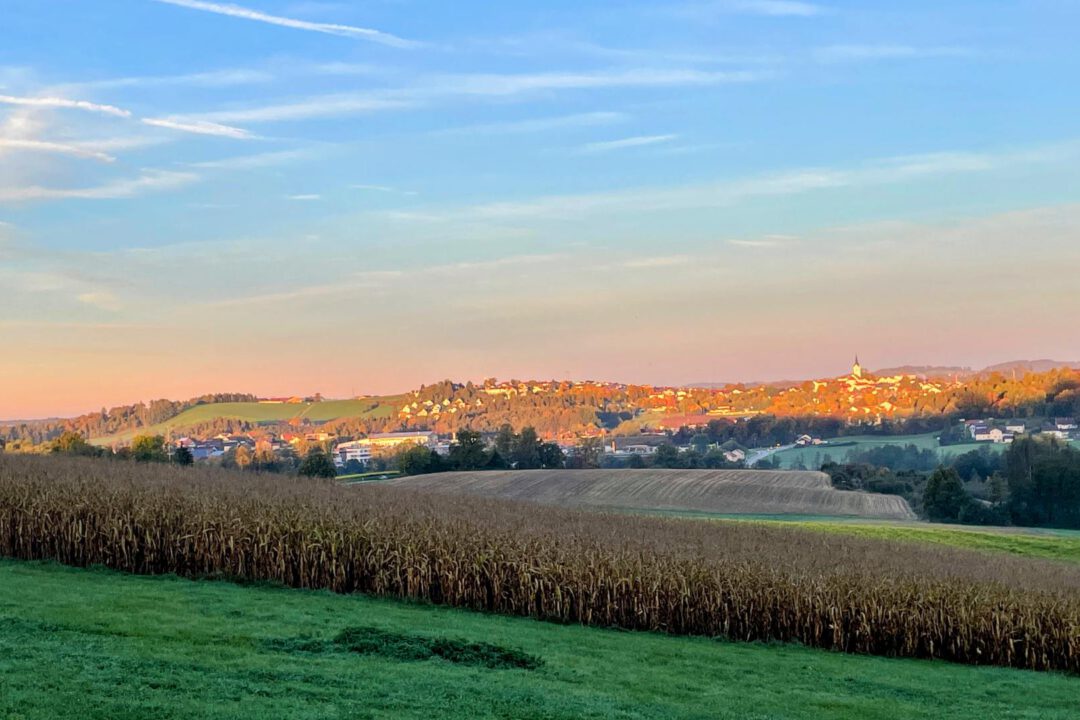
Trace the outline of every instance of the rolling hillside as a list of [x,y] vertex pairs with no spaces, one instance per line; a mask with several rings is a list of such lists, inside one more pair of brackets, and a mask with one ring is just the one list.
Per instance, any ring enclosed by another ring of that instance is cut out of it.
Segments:
[[377,418],[388,417],[394,414],[396,405],[402,400],[399,396],[354,400],[334,400],[315,403],[268,403],[250,402],[228,403],[208,403],[191,408],[162,423],[105,437],[92,438],[92,442],[103,445],[128,441],[136,434],[163,434],[175,430],[225,418],[257,423],[285,422],[295,419],[303,419],[318,423],[343,418]]
[[915,515],[904,499],[894,496],[834,490],[824,473],[742,470],[537,470],[533,471],[512,471],[462,472],[415,476],[389,481],[391,485],[442,492],[522,500],[552,505],[597,508],[725,513],[822,515],[898,519],[913,519]]

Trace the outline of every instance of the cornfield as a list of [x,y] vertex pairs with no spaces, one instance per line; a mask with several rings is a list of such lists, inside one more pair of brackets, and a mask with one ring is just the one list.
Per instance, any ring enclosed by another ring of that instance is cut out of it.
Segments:
[[287,586],[405,598],[559,622],[755,641],[789,641],[840,651],[1080,673],[1080,566],[742,523],[725,524],[602,514],[499,500],[445,496],[391,487],[346,488],[289,478],[72,458],[0,456],[0,556],[54,561],[77,566],[101,565],[127,572],[283,582]]

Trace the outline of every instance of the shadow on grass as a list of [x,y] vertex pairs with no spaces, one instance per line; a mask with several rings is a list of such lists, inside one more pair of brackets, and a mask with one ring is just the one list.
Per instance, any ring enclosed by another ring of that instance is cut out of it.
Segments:
[[423,661],[438,658],[455,664],[485,667],[491,669],[516,669],[535,670],[543,664],[542,659],[517,649],[486,643],[447,638],[436,638],[393,632],[371,627],[353,626],[344,629],[330,641],[310,638],[284,638],[267,640],[263,645],[271,650],[293,654],[317,654],[335,652],[349,652],[364,655],[372,655],[400,661]]

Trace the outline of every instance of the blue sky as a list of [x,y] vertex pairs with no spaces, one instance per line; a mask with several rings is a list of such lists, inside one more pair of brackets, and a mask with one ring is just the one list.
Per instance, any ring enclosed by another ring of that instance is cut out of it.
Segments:
[[1080,3],[1070,1],[869,3],[780,0],[507,3],[246,1],[238,5],[197,0],[2,0],[0,58],[0,290],[8,300],[0,325],[10,351],[0,363],[0,416],[60,412],[140,398],[221,390],[347,393],[398,389],[442,377],[576,376],[666,383],[807,375],[838,372],[856,349],[873,365],[909,362],[983,363],[1032,355],[1080,356],[1080,343],[1059,322],[1080,312],[1075,286],[1060,278],[1075,270],[1080,134],[1077,130]]

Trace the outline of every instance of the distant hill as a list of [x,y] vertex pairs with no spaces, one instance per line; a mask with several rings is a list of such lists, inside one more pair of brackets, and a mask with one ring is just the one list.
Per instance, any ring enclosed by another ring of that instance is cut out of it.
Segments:
[[909,365],[873,370],[873,374],[879,376],[912,375],[930,378],[967,378],[995,373],[1043,373],[1062,368],[1080,369],[1080,362],[1060,361],[1045,359],[1038,360],[1017,360],[992,365],[977,371],[969,367],[951,366],[929,366]]
[[1021,360],[1002,363],[984,368],[983,373],[1001,372],[1006,373],[1015,371],[1022,373],[1029,372],[1040,373],[1063,368],[1080,369],[1080,361],[1058,361],[1046,359],[1039,360]]
[[969,377],[978,373],[970,367],[950,366],[932,366],[906,365],[896,367],[876,369],[871,371],[872,375],[883,377],[902,375],[911,375],[930,378],[953,377]]

